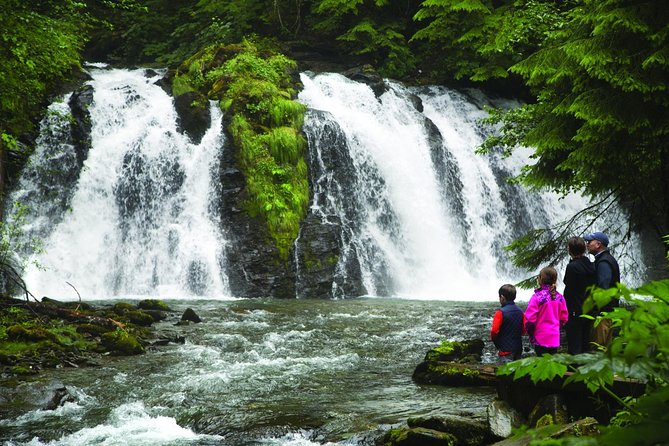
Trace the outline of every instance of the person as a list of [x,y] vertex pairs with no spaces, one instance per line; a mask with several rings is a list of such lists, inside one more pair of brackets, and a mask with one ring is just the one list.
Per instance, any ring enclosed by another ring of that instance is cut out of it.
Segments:
[[568,311],[564,297],[556,290],[557,276],[557,270],[551,266],[546,266],[540,272],[538,278],[539,286],[530,299],[525,312],[526,330],[538,356],[546,353],[555,355],[560,345],[560,329],[568,321]]
[[[588,252],[594,256],[594,262],[596,273],[596,286],[602,289],[615,288],[620,281],[620,269],[617,261],[608,249],[609,239],[606,233],[600,232],[594,232],[591,234],[584,236]],[[613,334],[611,327],[612,321],[607,318],[603,318],[598,321],[593,331],[592,342],[603,346],[607,346],[611,342]],[[610,303],[600,309],[603,312],[610,312],[619,304],[617,299],[613,299]]]
[[523,311],[515,304],[516,292],[516,288],[510,284],[503,284],[498,291],[501,308],[496,311],[493,320],[491,331],[491,339],[498,351],[498,357],[500,362],[511,362],[509,361],[520,359],[522,354],[522,335],[525,334],[524,329],[524,318]]
[[573,355],[589,351],[590,339],[592,327],[592,320],[580,317],[583,311],[583,304],[587,296],[587,289],[595,284],[596,278],[595,266],[586,255],[586,247],[585,240],[580,237],[571,237],[567,243],[568,253],[571,259],[566,268],[564,278],[564,297],[566,301],[568,312],[568,321],[565,327],[567,340],[568,352]]

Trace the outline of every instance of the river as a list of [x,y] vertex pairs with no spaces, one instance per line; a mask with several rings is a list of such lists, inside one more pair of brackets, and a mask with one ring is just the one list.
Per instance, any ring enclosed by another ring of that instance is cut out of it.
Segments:
[[[371,445],[383,431],[405,422],[409,417],[454,414],[482,418],[495,390],[488,388],[451,388],[415,384],[410,376],[427,351],[445,339],[460,340],[486,336],[496,304],[488,302],[429,301],[387,298],[361,298],[344,300],[297,300],[244,299],[222,300],[166,300],[175,313],[156,327],[157,331],[185,337],[186,343],[149,348],[145,355],[129,357],[102,357],[98,367],[47,370],[22,382],[5,382],[0,389],[0,437],[5,445],[215,445],[238,446],[263,445],[301,446],[314,445]],[[41,409],[54,389],[67,387],[69,401],[54,410]],[[187,326],[174,325],[187,306],[194,309],[204,322]],[[487,343],[483,361],[492,360],[492,346]]]

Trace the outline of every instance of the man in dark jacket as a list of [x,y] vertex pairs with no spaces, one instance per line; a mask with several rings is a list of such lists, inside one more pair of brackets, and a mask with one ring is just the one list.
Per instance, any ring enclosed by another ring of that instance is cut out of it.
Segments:
[[501,307],[494,315],[491,331],[491,339],[497,348],[500,362],[508,362],[514,360],[520,359],[522,354],[522,335],[525,334],[524,312],[515,304],[516,292],[516,288],[510,284],[505,284],[498,291]]
[[[584,237],[588,252],[595,256],[596,283],[599,288],[606,289],[616,287],[620,280],[620,269],[618,263],[608,250],[609,240],[608,236],[602,232],[595,232]],[[594,342],[601,345],[608,345],[612,338],[611,323],[611,319],[603,319],[597,326],[595,331]],[[607,305],[601,309],[604,312],[611,312],[613,308],[618,306],[618,302],[615,298]]]
[[592,329],[592,320],[581,317],[583,304],[587,296],[587,289],[596,283],[596,275],[595,266],[586,255],[586,245],[584,239],[580,237],[573,237],[568,240],[567,247],[571,259],[566,268],[564,279],[565,288],[563,294],[565,298],[569,314],[569,318],[566,327],[568,350],[569,354],[577,354],[589,351],[590,338]]

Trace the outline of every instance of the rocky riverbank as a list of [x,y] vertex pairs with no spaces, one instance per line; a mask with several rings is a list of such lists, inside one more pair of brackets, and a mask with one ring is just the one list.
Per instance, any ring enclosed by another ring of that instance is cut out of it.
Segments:
[[[606,425],[620,407],[620,403],[604,392],[591,393],[582,383],[567,383],[568,374],[554,379],[533,381],[527,376],[517,379],[507,376],[498,376],[496,364],[482,364],[481,359],[484,342],[478,339],[459,342],[445,342],[427,352],[424,360],[415,369],[413,379],[416,383],[447,386],[494,386],[497,390],[497,397],[488,406],[485,418],[475,418],[450,416],[414,419],[408,419],[405,426],[394,428],[378,439],[376,446],[402,446],[425,445],[443,446],[464,445],[524,446],[537,439],[553,439],[569,436],[594,436],[600,434],[600,425]],[[641,383],[616,379],[612,386],[620,395],[637,396],[644,392]]]
[[161,300],[142,300],[135,304],[123,302],[95,307],[87,303],[75,302],[61,302],[44,297],[41,302],[21,300],[8,297],[0,297],[0,378],[36,374],[45,369],[52,368],[96,366],[96,359],[102,355],[126,356],[143,354],[147,347],[171,342],[184,343],[184,338],[177,335],[156,333],[151,326],[156,322],[173,317],[177,323],[199,322],[199,317],[189,308],[180,318]]

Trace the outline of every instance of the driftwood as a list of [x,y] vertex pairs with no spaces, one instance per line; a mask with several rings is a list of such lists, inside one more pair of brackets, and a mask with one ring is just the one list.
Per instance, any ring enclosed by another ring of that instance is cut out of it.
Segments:
[[124,327],[123,323],[110,318],[96,315],[83,313],[78,310],[79,305],[74,309],[58,306],[59,302],[51,300],[44,302],[35,302],[19,300],[20,299],[5,298],[0,301],[0,305],[7,307],[15,307],[24,308],[39,316],[45,316],[53,318],[60,318],[67,321],[80,324],[84,323],[93,324],[112,330]]
[[123,328],[123,324],[120,322],[110,318],[93,315],[85,314],[76,309],[70,309],[42,303],[32,303],[32,302],[27,305],[32,310],[40,314],[52,317],[57,317],[75,323],[86,323],[98,325],[102,327],[112,329]]

